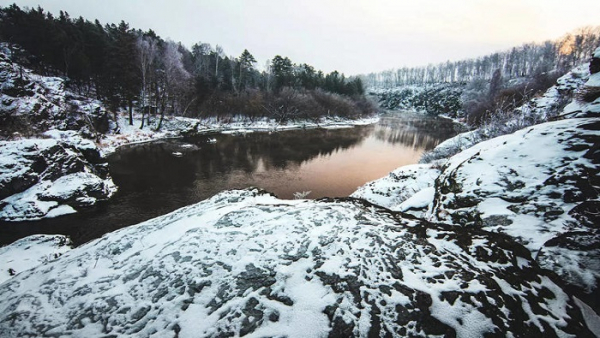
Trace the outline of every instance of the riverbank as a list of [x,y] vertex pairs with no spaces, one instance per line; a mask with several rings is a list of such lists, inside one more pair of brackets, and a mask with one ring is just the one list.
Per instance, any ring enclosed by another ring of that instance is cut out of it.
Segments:
[[335,117],[325,117],[315,120],[300,120],[281,123],[273,119],[264,118],[254,119],[238,116],[227,119],[208,118],[200,119],[181,117],[165,117],[160,130],[156,130],[157,119],[153,120],[150,125],[140,130],[141,120],[141,114],[133,113],[133,125],[129,124],[128,116],[125,112],[118,114],[116,132],[104,135],[97,143],[99,149],[104,156],[111,154],[120,146],[154,141],[162,139],[215,134],[243,134],[255,132],[274,132],[294,130],[322,128],[329,129],[348,128],[373,124],[379,122],[379,116],[356,119],[351,119]]

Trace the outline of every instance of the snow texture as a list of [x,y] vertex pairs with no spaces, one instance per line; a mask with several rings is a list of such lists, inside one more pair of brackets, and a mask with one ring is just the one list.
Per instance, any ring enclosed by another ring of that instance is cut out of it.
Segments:
[[21,272],[52,261],[71,249],[70,245],[70,241],[67,237],[60,235],[33,235],[21,239],[7,246],[0,248],[0,283],[4,282],[13,276]]
[[402,203],[411,197],[416,193],[426,188],[432,187],[436,178],[440,175],[440,170],[435,168],[430,164],[419,164],[415,165],[410,165],[402,167],[391,172],[388,176],[368,183],[361,187],[351,195],[351,197],[364,199],[374,204],[396,211],[405,211],[400,207]]
[[108,173],[108,169],[93,143],[68,132],[51,131],[47,136],[54,136],[60,139],[23,139],[12,141],[0,141],[0,199],[0,220],[30,220],[58,216],[75,212],[75,208],[90,206],[101,200],[106,200],[117,190]]
[[424,221],[406,219],[358,200],[283,201],[257,190],[224,191],[210,199],[149,221],[117,231],[68,252],[57,259],[19,274],[0,285],[0,331],[9,336],[37,336],[86,337],[96,336],[211,337],[236,336],[269,337],[432,336],[480,337],[484,334],[502,336],[509,332],[548,337],[561,336],[592,337],[577,306],[535,263],[527,250],[504,235],[432,224]]

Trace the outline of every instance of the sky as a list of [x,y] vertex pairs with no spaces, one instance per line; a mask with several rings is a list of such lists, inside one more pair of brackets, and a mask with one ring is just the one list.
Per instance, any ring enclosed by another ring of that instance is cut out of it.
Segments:
[[40,7],[54,14],[63,9],[73,18],[81,16],[92,21],[97,18],[102,23],[117,23],[124,19],[132,28],[151,29],[164,39],[179,41],[189,48],[199,42],[222,46],[227,55],[238,57],[246,48],[257,58],[259,68],[276,55],[286,56],[296,63],[306,63],[326,72],[337,70],[348,75],[362,74],[407,66],[418,66],[481,56],[530,42],[537,42],[559,38],[567,33],[583,26],[600,26],[600,0],[350,0],[93,0],[0,0],[0,6],[6,6],[15,3],[21,7]]

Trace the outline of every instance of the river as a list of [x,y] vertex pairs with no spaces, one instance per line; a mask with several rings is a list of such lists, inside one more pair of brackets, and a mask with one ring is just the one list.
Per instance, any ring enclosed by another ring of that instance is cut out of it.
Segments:
[[64,234],[69,236],[77,246],[111,231],[155,217],[208,198],[223,190],[255,186],[272,192],[281,198],[290,199],[298,192],[309,192],[306,198],[345,197],[367,182],[382,177],[400,166],[417,163],[423,152],[433,148],[442,141],[455,135],[454,126],[451,120],[410,114],[384,116],[378,124],[344,129],[319,129],[286,131],[273,133],[251,133],[240,135],[208,135],[187,139],[164,140],[143,144],[124,146],[109,157],[110,173],[119,190],[111,200],[89,210],[57,218],[31,222],[10,222],[0,226],[0,243],[6,244],[31,234]]

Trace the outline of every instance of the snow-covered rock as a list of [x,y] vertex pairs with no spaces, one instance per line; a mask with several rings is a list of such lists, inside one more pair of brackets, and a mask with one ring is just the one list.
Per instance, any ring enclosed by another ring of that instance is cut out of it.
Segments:
[[71,249],[71,242],[68,237],[60,235],[33,235],[18,240],[12,244],[0,248],[0,283],[4,282],[15,275],[19,273],[56,259]]
[[600,142],[600,120],[595,118],[571,119],[537,125],[517,132],[480,143],[450,158],[443,171],[436,181],[436,192],[433,213],[438,221],[504,233],[514,237],[539,258],[542,265],[551,268],[566,280],[574,283],[587,293],[599,294],[598,285],[600,280],[599,223],[598,210],[600,205],[599,190],[600,154],[597,149]]
[[472,229],[457,228],[400,218],[394,214],[357,200],[285,201],[255,190],[223,192],[210,199],[138,225],[119,230],[68,252],[56,260],[21,273],[0,285],[0,331],[9,336],[176,336],[180,337],[267,336],[311,337],[390,336],[453,336],[466,337],[518,335],[553,337],[564,336],[591,337],[580,311],[573,301],[531,257],[529,251],[506,236]]
[[65,89],[65,84],[63,78],[42,76],[35,73],[10,59],[11,54],[7,44],[0,44],[0,123],[4,126],[0,130],[0,137],[10,137],[16,132],[24,136],[38,135],[49,129],[75,130],[89,137],[93,137],[109,130],[109,114],[100,101],[81,96]]
[[436,178],[438,177],[441,171],[435,164],[418,164],[416,165],[410,165],[399,168],[393,171],[387,176],[377,180],[367,183],[351,194],[351,197],[363,199],[377,205],[396,211],[406,211],[407,209],[400,208],[401,204],[420,191],[433,186]]
[[10,141],[0,141],[0,199],[0,220],[29,220],[62,215],[75,212],[76,208],[94,205],[99,200],[107,200],[116,190],[108,172],[108,165],[91,141],[82,139],[73,134],[63,140],[55,139],[25,139]]

